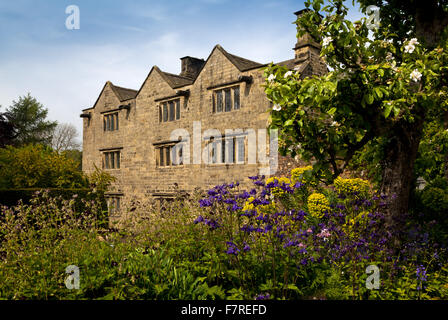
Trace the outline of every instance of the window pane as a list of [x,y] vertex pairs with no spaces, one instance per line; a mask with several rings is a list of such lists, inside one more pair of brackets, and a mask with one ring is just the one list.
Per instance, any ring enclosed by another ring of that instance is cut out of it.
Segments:
[[170,148],[168,147],[163,148],[165,149],[166,153],[166,166],[169,166],[171,164],[170,159]]
[[244,138],[239,138],[238,141],[238,162],[244,162],[245,160],[245,151]]
[[240,108],[240,87],[238,86],[234,88],[234,109],[236,110]]
[[118,211],[120,208],[120,197],[117,197],[116,200],[116,210]]
[[114,115],[111,115],[109,116],[111,121],[110,129],[112,132],[115,128],[114,123]]
[[164,103],[163,106],[163,122],[169,121],[168,120],[168,107],[166,103]]
[[159,122],[162,122],[162,107],[160,106],[158,107],[159,115]]
[[176,120],[179,120],[180,118],[180,99],[176,100]]
[[107,129],[105,130],[109,131],[110,129],[110,117],[108,116],[106,116],[107,125],[106,126]]
[[116,153],[116,168],[120,169],[118,168],[120,168],[120,152],[116,152],[115,155]]
[[212,163],[216,163],[217,161],[217,144],[218,143],[214,142],[212,144]]
[[178,162],[176,152],[177,149],[174,145],[173,147],[169,147],[170,152],[170,156],[171,162],[173,166],[177,165],[177,160]]
[[115,122],[116,126],[115,129],[118,130],[119,128],[118,117],[118,113],[116,113],[115,116]]
[[107,130],[107,126],[106,117],[103,117],[103,128],[105,132]]
[[183,150],[184,146],[183,145],[179,148],[178,153],[179,165],[182,165],[183,163]]
[[221,163],[225,163],[226,161],[225,156],[225,152],[226,148],[225,148],[227,141],[224,139],[222,139],[221,142]]
[[175,114],[174,103],[175,102],[171,101],[169,103],[169,121],[173,121],[174,119]]
[[212,112],[215,113],[216,111],[216,107],[215,96],[213,93],[212,98]]
[[160,162],[160,166],[164,166],[164,155],[163,148],[159,148]]
[[227,163],[234,163],[235,161],[234,157],[235,141],[233,137],[231,138],[226,139],[226,143],[227,149],[226,147],[227,153]]
[[220,90],[221,91],[217,91],[216,96],[217,94],[217,112],[222,112],[223,110],[223,102],[222,91]]
[[110,168],[109,161],[109,153],[105,153],[105,165],[106,169],[109,169]]
[[115,161],[114,161],[115,159],[113,151],[112,153],[109,153],[110,163],[111,169],[115,169]]
[[231,91],[230,89],[226,89],[225,92],[225,111],[227,112],[232,110],[231,107],[232,107],[231,102]]

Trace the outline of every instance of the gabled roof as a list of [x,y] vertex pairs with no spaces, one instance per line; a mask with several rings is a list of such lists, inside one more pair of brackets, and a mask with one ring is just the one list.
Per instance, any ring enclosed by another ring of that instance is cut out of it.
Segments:
[[233,65],[241,71],[245,71],[265,66],[268,64],[263,64],[246,59],[229,53],[226,51],[218,44],[213,49],[203,66],[196,76],[197,77],[193,78],[177,75],[162,71],[159,67],[155,66],[151,69],[142,85],[136,94],[137,95],[141,91],[143,87],[153,70],[159,71],[158,72],[171,88],[175,89],[189,85],[193,84],[201,72],[203,67],[207,64],[207,62],[215,50],[219,50]]
[[194,79],[177,75],[162,71],[159,68],[160,73],[165,80],[173,89],[187,85],[194,83]]
[[93,105],[92,107],[84,109],[81,111],[86,111],[95,108],[95,107],[104,91],[107,85],[109,84],[112,90],[120,102],[131,99],[135,98],[137,94],[136,90],[115,86],[112,82],[108,81],[107,80],[97,99]]
[[215,48],[220,50],[227,58],[227,59],[231,62],[241,71],[245,71],[266,66],[266,64],[263,64],[246,59],[229,53],[225,50],[219,44],[215,46]]
[[136,97],[138,91],[137,90],[121,87],[114,85],[110,82],[111,87],[114,92],[119,100],[120,100],[120,102],[127,100],[132,99]]
[[290,70],[294,70],[299,71],[300,74],[309,64],[309,61],[307,60],[301,61],[299,62],[295,59],[291,59],[276,63],[273,64],[283,66]]

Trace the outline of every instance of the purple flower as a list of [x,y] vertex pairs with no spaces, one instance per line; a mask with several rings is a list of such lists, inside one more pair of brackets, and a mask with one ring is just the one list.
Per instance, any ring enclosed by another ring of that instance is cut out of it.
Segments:
[[268,293],[264,295],[262,294],[260,294],[255,297],[255,300],[268,300],[270,298],[270,294]]
[[241,194],[238,196],[240,199],[247,199],[251,196],[250,195],[247,191],[243,191],[245,192]]
[[208,207],[212,206],[213,202],[206,198],[204,199],[200,199],[199,201],[200,207]]
[[200,215],[195,221],[194,219],[194,224],[196,224],[204,221],[204,218]]
[[231,208],[232,211],[237,211],[243,208],[239,206],[235,203]]
[[230,242],[226,242],[226,243],[228,246],[228,250],[225,252],[230,255],[232,254],[236,256],[240,251],[234,243],[229,241]]
[[422,265],[421,265],[417,267],[416,274],[418,283],[417,290],[421,290],[423,288],[424,290],[424,287],[422,285],[422,283],[427,281],[426,270],[424,266]]
[[305,184],[303,184],[299,182],[297,182],[294,186],[294,188],[298,189],[299,188],[303,186]]

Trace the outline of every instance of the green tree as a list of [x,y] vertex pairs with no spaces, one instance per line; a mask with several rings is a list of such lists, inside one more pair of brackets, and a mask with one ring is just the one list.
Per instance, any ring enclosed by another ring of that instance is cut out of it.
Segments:
[[347,11],[343,0],[335,0],[323,8],[323,0],[305,2],[307,8],[313,7],[298,18],[298,37],[308,33],[316,41],[321,43],[323,56],[331,71],[325,76],[301,79],[298,73],[288,73],[284,67],[271,65],[266,71],[266,93],[276,106],[272,112],[271,128],[279,128],[281,153],[295,156],[297,152],[305,159],[317,159],[314,169],[326,181],[331,181],[343,172],[352,161],[355,154],[369,144],[379,157],[378,164],[381,170],[380,189],[383,193],[396,196],[392,201],[388,214],[388,220],[390,224],[407,212],[413,179],[413,170],[425,123],[448,111],[448,47],[446,39],[446,27],[448,23],[448,1],[360,1],[360,6],[364,14],[368,5],[380,6],[381,27],[369,31],[366,17],[354,23],[346,19]]
[[48,188],[52,187],[59,188],[72,188],[87,187],[88,183],[87,178],[78,169],[78,164],[75,160],[67,158],[66,156],[51,149],[50,147],[41,145],[29,145],[17,148],[9,146],[0,150],[0,188],[5,189],[30,188]]
[[2,148],[13,143],[14,133],[14,126],[11,121],[11,117],[10,113],[6,112],[1,112],[0,115],[0,148]]
[[14,128],[14,146],[22,146],[31,143],[41,143],[49,145],[51,143],[52,133],[57,124],[57,121],[50,121],[45,118],[47,118],[48,110],[40,103],[28,93],[27,96],[19,97],[18,101],[13,101],[13,103],[7,110],[10,116],[10,121]]

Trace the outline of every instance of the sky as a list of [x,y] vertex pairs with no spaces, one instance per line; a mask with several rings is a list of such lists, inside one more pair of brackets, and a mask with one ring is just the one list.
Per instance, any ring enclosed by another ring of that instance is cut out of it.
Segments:
[[[283,0],[131,0],[69,0],[0,0],[0,102],[0,113],[20,96],[29,93],[48,109],[48,118],[63,123],[72,123],[78,129],[80,142],[82,134],[82,120],[79,116],[82,109],[92,107],[106,81],[110,81],[116,85],[138,90],[152,67],[156,65],[164,71],[180,74],[180,57],[191,56],[206,59],[215,45],[219,44],[228,52],[261,63],[277,62],[293,58],[293,47],[296,41],[295,12],[304,8],[303,1]],[[67,15],[66,8],[71,5],[79,7],[80,19],[79,29],[68,30],[66,26]],[[351,6],[351,1],[347,1],[350,20],[358,19],[363,15]]]

